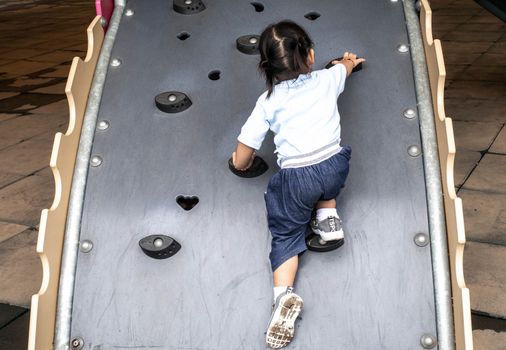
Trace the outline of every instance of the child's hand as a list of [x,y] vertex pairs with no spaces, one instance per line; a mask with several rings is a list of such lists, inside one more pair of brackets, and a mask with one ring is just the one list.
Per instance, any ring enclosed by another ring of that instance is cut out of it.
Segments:
[[358,58],[356,54],[349,52],[345,52],[343,56],[343,60],[348,60],[352,61],[353,65],[353,67],[355,67],[359,64],[366,61],[365,60],[364,58]]
[[235,168],[240,171],[245,171],[251,167],[255,158],[255,152],[252,153],[250,157],[249,161],[246,167],[240,168],[239,168],[236,166],[237,162],[237,157],[236,152],[233,152],[232,155],[232,161]]
[[344,64],[347,70],[347,74],[348,76],[352,73],[353,69],[359,65],[360,63],[365,62],[365,58],[358,58],[356,54],[350,52],[346,52],[343,54],[343,58],[339,61],[336,60],[331,62],[333,65],[335,61],[335,64],[340,63]]

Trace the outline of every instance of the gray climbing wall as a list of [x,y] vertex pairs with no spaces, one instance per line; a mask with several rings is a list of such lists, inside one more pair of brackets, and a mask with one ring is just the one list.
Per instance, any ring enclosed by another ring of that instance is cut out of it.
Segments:
[[[255,67],[259,56],[242,54],[235,47],[235,40],[245,34],[258,34],[268,24],[288,17],[304,26],[315,41],[316,70],[348,49],[368,58],[363,70],[350,77],[340,98],[343,143],[353,146],[351,169],[347,185],[338,200],[338,209],[344,221],[347,242],[339,250],[323,254],[308,252],[302,256],[296,289],[306,303],[291,349],[418,349],[422,333],[436,333],[430,247],[417,247],[413,242],[414,235],[428,230],[422,157],[410,157],[407,152],[409,145],[420,145],[418,120],[403,118],[405,108],[417,108],[410,54],[397,52],[397,45],[408,42],[401,3],[380,0],[340,1],[264,0],[264,10],[258,13],[248,0],[206,1],[207,10],[189,17],[173,12],[171,0],[127,1],[135,15],[123,17],[111,57],[121,59],[121,65],[109,68],[98,119],[111,122],[107,131],[96,130],[93,153],[103,158],[102,164],[89,170],[80,239],[94,241],[93,251],[79,253],[72,316],[72,337],[83,337],[85,349],[265,349],[264,335],[269,318],[272,298],[270,265],[268,259],[270,236],[267,229],[263,197],[269,178],[277,169],[270,135],[259,153],[270,165],[270,170],[259,178],[245,179],[234,176],[226,166],[241,127],[265,86]],[[169,259],[155,260],[142,253],[137,241],[150,234],[170,235],[183,245],[180,251]],[[179,114],[166,114],[155,108],[154,95],[173,90],[187,93],[194,105]],[[174,199],[179,195],[197,196],[200,202],[190,211],[183,210]],[[219,80],[209,80],[208,73],[216,69],[221,72]],[[322,15],[313,21],[303,16],[314,11]],[[176,37],[182,31],[191,34],[185,41]]]

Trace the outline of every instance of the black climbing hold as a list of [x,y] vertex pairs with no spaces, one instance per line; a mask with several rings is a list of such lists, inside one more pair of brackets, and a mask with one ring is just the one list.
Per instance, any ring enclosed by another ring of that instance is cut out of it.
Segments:
[[313,21],[317,19],[321,16],[318,12],[313,12],[315,11],[311,12],[310,12],[303,16],[307,19]]
[[[343,57],[339,57],[332,60],[324,67],[327,69],[328,69],[335,65],[336,64],[332,64],[333,61],[339,61],[343,59]],[[362,63],[360,63],[355,67],[353,68],[352,72],[357,72],[361,70],[362,68]]]
[[208,78],[211,80],[216,81],[214,80],[219,80],[220,78],[220,74],[222,73],[218,70],[214,70],[212,71],[208,74]]
[[180,195],[176,197],[176,200],[177,204],[181,206],[184,210],[188,211],[192,209],[198,204],[199,200],[200,199],[196,196],[188,196]]
[[232,158],[230,158],[228,162],[229,166],[229,169],[236,175],[240,177],[249,178],[257,177],[263,174],[268,170],[268,166],[266,162],[260,157],[256,156],[253,161],[253,162],[252,166],[248,169],[244,171],[238,170],[234,167],[232,160]]
[[260,53],[259,52],[258,48],[260,36],[258,35],[246,35],[239,37],[236,41],[236,45],[238,50],[243,53],[251,55]]
[[145,254],[152,258],[159,259],[163,259],[168,258],[176,254],[180,250],[181,246],[176,240],[168,236],[164,235],[151,235],[141,239],[139,242],[139,245]]
[[181,92],[174,91],[165,92],[160,94],[155,97],[155,103],[158,108],[162,111],[168,113],[176,113],[181,112],[187,109],[193,104],[187,95]]
[[185,15],[190,15],[198,13],[204,11],[206,8],[203,2],[199,0],[174,0],[173,3],[173,8],[175,12]]
[[187,39],[191,36],[190,33],[189,33],[185,31],[181,32],[177,35],[177,37],[178,39],[182,41],[186,40]]
[[324,242],[321,238],[321,236],[314,233],[310,233],[306,238],[306,245],[310,251],[321,252],[326,252],[334,250],[340,247],[344,244],[344,238],[337,240]]
[[264,5],[262,3],[256,2],[251,2],[251,4],[255,9],[256,12],[262,12],[264,9]]

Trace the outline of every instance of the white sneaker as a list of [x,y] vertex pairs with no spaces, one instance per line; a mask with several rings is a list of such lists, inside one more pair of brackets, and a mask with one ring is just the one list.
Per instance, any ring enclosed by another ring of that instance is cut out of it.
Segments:
[[284,347],[290,343],[294,336],[294,325],[297,318],[303,307],[303,301],[301,297],[292,292],[292,288],[287,288],[287,291],[278,296],[274,305],[273,306],[273,310],[266,335],[266,343],[270,348],[277,349]]
[[337,240],[344,239],[344,232],[342,228],[342,222],[338,216],[330,216],[323,220],[319,221],[315,219],[311,220],[311,228],[314,233],[320,235],[322,240],[327,241],[333,241]]

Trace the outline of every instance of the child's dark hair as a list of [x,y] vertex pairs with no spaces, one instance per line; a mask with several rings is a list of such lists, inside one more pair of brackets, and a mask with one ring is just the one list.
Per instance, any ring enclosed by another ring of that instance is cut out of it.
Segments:
[[271,96],[275,83],[286,80],[295,79],[301,74],[309,73],[311,68],[308,62],[309,51],[313,47],[313,43],[306,31],[296,23],[288,20],[285,20],[277,23],[272,24],[265,28],[260,37],[259,46],[261,60],[259,64],[259,69],[265,77],[268,90],[267,97]]

